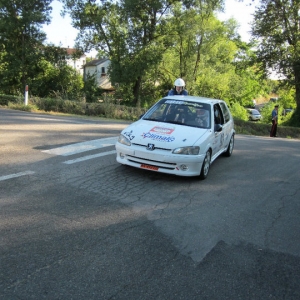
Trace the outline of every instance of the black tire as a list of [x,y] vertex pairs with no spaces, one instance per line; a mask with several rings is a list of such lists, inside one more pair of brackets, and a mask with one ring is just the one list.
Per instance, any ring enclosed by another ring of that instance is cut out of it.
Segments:
[[200,179],[203,180],[207,178],[209,172],[211,161],[211,152],[209,151],[207,151],[204,159],[200,174]]
[[234,146],[234,134],[233,134],[230,139],[229,145],[228,146],[226,152],[224,152],[224,155],[228,157],[230,157],[232,154]]

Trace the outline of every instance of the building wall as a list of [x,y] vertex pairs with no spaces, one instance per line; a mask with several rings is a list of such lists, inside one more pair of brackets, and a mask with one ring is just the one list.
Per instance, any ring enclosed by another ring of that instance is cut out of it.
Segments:
[[86,66],[85,69],[85,73],[84,80],[88,79],[87,78],[87,75],[90,75],[91,76],[95,74],[97,75],[97,66]]
[[111,86],[109,78],[107,73],[109,65],[110,65],[110,60],[107,60],[95,66],[86,66],[85,69],[85,80],[87,76],[87,74],[93,75],[95,74],[96,75],[95,77],[97,85],[105,89],[111,89]]
[[84,64],[85,66],[86,60],[86,56],[84,55],[85,56],[81,56],[79,59],[75,60],[74,60],[71,58],[66,59],[67,65],[68,65],[75,69],[83,76],[84,71],[83,68]]
[[[96,79],[98,84],[100,84],[102,80],[102,78],[107,76],[108,66],[109,68],[110,62],[108,59],[107,61],[106,61],[101,64],[97,66],[97,72]],[[104,74],[103,72],[104,70]]]

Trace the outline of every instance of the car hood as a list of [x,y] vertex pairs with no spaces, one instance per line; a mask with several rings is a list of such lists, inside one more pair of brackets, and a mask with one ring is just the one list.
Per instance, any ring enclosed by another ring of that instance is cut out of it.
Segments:
[[128,138],[132,143],[137,144],[146,145],[151,144],[155,144],[156,148],[160,147],[165,148],[172,148],[182,146],[192,146],[206,133],[211,130],[207,129],[197,128],[188,126],[173,124],[141,120],[132,124],[123,130],[122,134]]

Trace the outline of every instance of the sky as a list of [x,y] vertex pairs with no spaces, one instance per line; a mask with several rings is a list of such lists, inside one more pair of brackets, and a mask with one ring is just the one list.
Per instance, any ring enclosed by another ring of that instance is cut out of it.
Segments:
[[238,2],[238,0],[224,0],[225,2],[225,12],[221,14],[218,14],[219,19],[223,21],[230,19],[228,18],[233,18],[236,20],[240,27],[238,31],[241,36],[243,41],[248,42],[249,42],[250,38],[250,32],[251,28],[250,23],[251,23],[253,19],[253,15],[255,7],[254,5],[250,6],[248,5],[249,1]]
[[[62,9],[62,4],[56,0],[52,2],[53,11],[52,9],[52,19],[50,25],[44,25],[43,30],[47,35],[47,43],[52,43],[57,46],[67,47],[74,48],[74,42],[76,38],[78,31],[72,27],[71,23],[71,19],[69,16],[61,17],[60,12]],[[223,21],[228,19],[232,17],[237,20],[238,24],[240,25],[239,32],[242,37],[242,40],[248,42],[250,38],[250,33],[249,35],[250,27],[249,23],[252,21],[252,15],[254,11],[254,6],[248,6],[243,2],[238,2],[238,0],[225,0],[226,5],[224,14],[219,14],[219,19]],[[94,55],[95,51],[90,54]]]
[[74,42],[76,38],[78,31],[72,27],[71,23],[71,19],[69,16],[61,17],[60,13],[62,9],[62,4],[57,1],[52,1],[52,11],[51,18],[52,16],[51,25],[43,25],[43,30],[47,35],[47,43],[52,43],[59,47],[60,43],[62,47],[70,47],[70,48],[74,47]]

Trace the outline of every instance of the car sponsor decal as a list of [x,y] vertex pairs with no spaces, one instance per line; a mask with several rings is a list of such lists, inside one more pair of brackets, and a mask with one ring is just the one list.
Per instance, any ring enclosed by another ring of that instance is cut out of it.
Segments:
[[133,140],[135,136],[131,133],[134,132],[132,130],[129,132],[123,132],[123,135],[127,137],[131,142],[132,138]]
[[165,103],[172,104],[176,104],[180,105],[186,103],[184,101],[178,100],[168,100],[166,101],[165,102]]
[[183,105],[187,105],[191,107],[202,108],[206,106],[201,103],[195,103],[183,100],[175,100],[171,99],[173,100],[166,100],[165,103],[168,104]]
[[154,127],[149,131],[162,134],[170,134],[176,129],[174,128],[168,128],[157,126]]
[[155,141],[164,142],[172,142],[176,139],[175,138],[174,136],[165,136],[153,133],[150,132],[150,131],[146,133],[141,134],[143,135],[141,136],[145,139],[150,139]]

